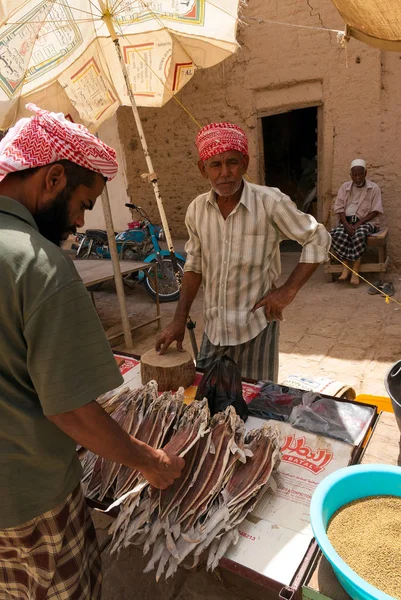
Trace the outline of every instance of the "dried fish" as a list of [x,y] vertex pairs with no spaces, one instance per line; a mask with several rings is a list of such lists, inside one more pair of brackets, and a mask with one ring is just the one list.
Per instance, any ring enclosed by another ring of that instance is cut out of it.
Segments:
[[186,455],[185,464],[183,471],[180,478],[176,479],[174,483],[166,490],[161,491],[159,505],[159,518],[163,520],[169,513],[173,509],[177,508],[193,482],[193,471],[195,467],[195,462],[199,460],[200,464],[205,457],[205,448],[201,448],[200,440],[198,440],[194,446],[190,449]]
[[125,401],[132,392],[129,387],[123,387],[108,392],[97,398],[97,401],[108,414],[112,414],[121,403]]
[[[171,392],[166,392],[152,402],[136,430],[130,433],[135,437],[141,441],[156,448],[160,448],[181,413],[183,404],[181,398],[181,390],[176,397],[172,397]],[[117,480],[115,498],[119,498],[130,490],[135,484],[140,476],[139,472],[127,467],[121,467]]]
[[83,476],[81,481],[83,490],[85,496],[90,497],[90,484],[93,477],[95,466],[98,459],[98,456],[94,453],[90,451],[86,451],[84,455],[81,458],[81,463],[83,470]]
[[[119,472],[121,465],[113,462],[106,459],[102,459],[101,468],[101,475],[102,481],[100,490],[99,499],[103,500],[109,490],[112,486]],[[124,402],[120,406],[118,410],[119,423],[124,430],[130,433],[133,428],[133,423],[136,422],[136,413],[135,409],[136,403],[136,397],[128,396]]]
[[278,431],[273,429],[267,423],[261,428],[250,432],[247,437],[247,445],[254,455],[245,463],[238,463],[224,490],[222,495],[225,503],[229,508],[234,506],[247,498],[255,488],[258,489],[267,482],[275,463],[273,459],[279,445]]
[[212,434],[212,444],[215,449],[215,453],[208,456],[203,467],[199,480],[201,489],[192,502],[190,497],[183,504],[182,515],[180,521],[186,520],[181,527],[187,532],[194,524],[207,510],[214,498],[221,488],[225,480],[238,458],[243,458],[243,452],[237,453],[244,445],[244,425],[241,419],[237,418],[234,409],[230,407],[223,413],[219,413],[213,417],[211,422]]
[[[153,490],[136,470],[103,461],[91,453],[85,453],[82,459],[85,486],[89,494],[114,495],[112,507],[119,506],[120,512],[110,530],[113,536],[110,552],[117,552],[131,544],[142,546],[144,554],[152,554],[144,572],[156,569],[157,582],[165,573],[166,579],[173,575],[185,558],[191,556],[194,566],[204,552],[208,552],[207,569],[214,569],[229,546],[238,540],[238,526],[255,506],[272,483],[272,474],[280,459],[278,432],[267,424],[245,436],[244,424],[231,406],[211,419],[206,400],[194,402],[188,406],[183,405],[183,389],[176,393],[166,392],[158,397],[155,381],[135,392],[119,391],[120,401],[111,415],[132,435],[156,448],[164,447],[166,451],[185,457],[185,466],[180,477],[166,490]],[[116,405],[115,395],[108,395],[103,400],[106,406]]]
[[93,471],[92,476],[88,485],[87,492],[88,497],[93,499],[98,497],[100,492],[101,484],[101,469],[102,457],[96,457],[97,459]]
[[208,430],[208,424],[210,417],[209,411],[206,399],[199,401],[195,401],[190,404],[182,414],[181,418],[177,426],[177,429],[170,440],[165,446],[165,450],[175,455],[184,456],[190,449]]

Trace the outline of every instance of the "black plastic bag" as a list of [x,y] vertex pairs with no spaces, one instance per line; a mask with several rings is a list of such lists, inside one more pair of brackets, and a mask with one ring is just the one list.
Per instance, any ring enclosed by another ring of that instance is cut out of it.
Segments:
[[292,411],[294,407],[302,403],[302,397],[305,392],[301,390],[279,385],[269,381],[257,383],[260,387],[258,395],[252,400],[248,406],[249,414],[262,419],[271,419],[279,421],[288,422]]
[[196,399],[200,399],[207,398],[210,412],[212,415],[225,410],[229,405],[233,406],[238,415],[245,421],[248,416],[248,409],[242,393],[241,375],[234,360],[227,356],[221,358],[216,360],[206,371],[202,378],[197,390]]

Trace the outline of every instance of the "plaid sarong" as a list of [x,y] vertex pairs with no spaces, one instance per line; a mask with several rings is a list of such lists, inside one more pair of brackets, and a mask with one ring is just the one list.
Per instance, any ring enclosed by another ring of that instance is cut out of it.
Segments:
[[101,592],[101,560],[94,527],[80,485],[65,500],[55,508],[18,527],[0,530],[0,600],[100,600]]
[[378,231],[377,227],[371,223],[366,223],[358,227],[353,237],[349,236],[342,224],[338,226],[331,231],[332,241],[331,249],[341,260],[352,261],[352,262],[358,260],[363,254],[366,248],[367,242],[367,237]]
[[268,323],[267,327],[258,335],[250,341],[234,346],[214,346],[204,332],[201,346],[196,363],[199,368],[206,369],[216,360],[226,355],[233,359],[236,363],[240,371],[242,377],[257,380],[269,380],[274,382],[278,381],[279,357],[278,343],[279,341],[279,322],[274,321]]

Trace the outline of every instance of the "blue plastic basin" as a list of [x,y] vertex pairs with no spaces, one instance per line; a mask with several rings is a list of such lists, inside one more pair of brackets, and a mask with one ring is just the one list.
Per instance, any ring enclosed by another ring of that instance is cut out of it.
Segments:
[[311,523],[315,537],[323,553],[331,565],[341,585],[354,600],[369,599],[390,600],[393,598],[368,583],[354,572],[342,559],[331,544],[326,533],[327,526],[332,515],[342,506],[355,500],[370,496],[383,495],[401,496],[401,468],[387,465],[357,465],[338,470],[327,477],[317,487],[312,497],[310,512],[311,516]]

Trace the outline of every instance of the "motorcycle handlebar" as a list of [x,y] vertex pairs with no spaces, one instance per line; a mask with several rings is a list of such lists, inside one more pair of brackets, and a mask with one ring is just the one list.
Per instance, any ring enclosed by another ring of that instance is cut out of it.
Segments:
[[133,209],[137,211],[141,216],[150,222],[149,216],[147,214],[144,210],[144,209],[139,206],[136,205],[131,203],[125,203],[125,206],[131,209]]

